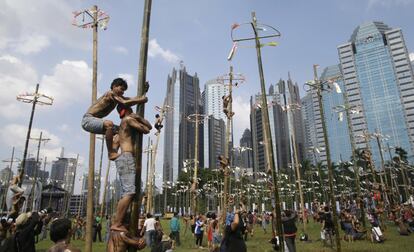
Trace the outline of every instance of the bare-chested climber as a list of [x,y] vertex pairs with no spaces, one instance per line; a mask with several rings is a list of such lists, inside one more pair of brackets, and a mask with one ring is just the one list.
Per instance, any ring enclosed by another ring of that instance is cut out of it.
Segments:
[[232,101],[232,97],[230,94],[226,96],[222,96],[223,102],[223,111],[227,117],[228,118],[230,118],[236,113],[232,112],[230,114],[229,105]]
[[137,133],[148,134],[152,128],[151,124],[148,121],[134,113],[131,108],[119,103],[117,109],[122,120],[121,121],[118,135],[115,135],[112,148],[117,152],[119,146],[122,152],[116,156],[115,162],[118,174],[120,179],[122,192],[122,197],[119,201],[117,207],[115,221],[111,227],[111,230],[127,232],[126,228],[122,223],[129,205],[132,201],[135,191],[135,176],[136,172],[134,150],[133,135]]
[[[102,119],[114,110],[117,104],[122,104],[127,106],[131,106],[139,104],[145,103],[149,100],[145,96],[129,98],[122,96],[128,87],[127,83],[124,79],[120,78],[115,78],[111,84],[111,90],[107,92],[94,103],[87,111],[82,120],[82,126],[85,131],[96,134],[104,134],[108,151],[108,155],[110,160],[114,160],[117,156],[117,152],[112,148],[113,134],[113,129],[114,125],[112,121]],[[148,84],[146,84],[146,88],[148,88]]]
[[158,131],[154,134],[158,135],[160,134],[162,127],[163,129],[162,121],[163,121],[159,114],[157,114],[155,115],[156,121],[155,119],[154,128]]

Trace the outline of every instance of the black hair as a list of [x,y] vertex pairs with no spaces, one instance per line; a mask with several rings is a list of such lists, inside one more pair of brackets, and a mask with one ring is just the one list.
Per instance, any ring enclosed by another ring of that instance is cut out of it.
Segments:
[[158,118],[160,117],[159,114],[156,114],[155,117]]
[[153,216],[149,213],[147,213],[146,217],[149,218],[151,218]]
[[286,217],[290,217],[292,213],[289,209],[285,209],[287,210],[284,210],[284,212],[286,216]]
[[121,78],[117,78],[113,80],[110,87],[111,89],[111,90],[115,87],[119,86],[123,86],[125,89],[126,91],[128,87],[128,86],[127,82],[123,79]]
[[69,234],[69,232],[71,228],[71,222],[69,219],[63,218],[62,219],[58,219],[52,222],[50,228],[50,237],[52,241],[56,243],[57,242],[59,241],[67,238]]

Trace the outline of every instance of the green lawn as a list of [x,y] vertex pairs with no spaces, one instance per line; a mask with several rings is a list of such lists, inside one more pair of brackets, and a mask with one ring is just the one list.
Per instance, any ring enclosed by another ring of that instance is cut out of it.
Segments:
[[[397,233],[396,228],[393,224],[388,224],[385,233],[386,241],[382,244],[374,244],[369,241],[356,241],[351,243],[343,241],[341,241],[342,247],[342,251],[347,251],[364,252],[373,251],[377,252],[386,251],[411,251],[414,246],[414,234],[410,236],[401,236]],[[314,224],[311,220],[308,226],[308,232],[313,242],[303,243],[296,239],[297,251],[316,251],[320,252],[325,251],[333,251],[329,248],[324,247],[320,241],[316,241],[319,237],[319,232],[320,228],[319,224]],[[272,251],[272,246],[267,242],[270,238],[270,229],[268,229],[268,233],[266,236],[260,227],[256,227],[254,237],[248,239],[247,244],[248,251],[256,252],[268,252]],[[181,246],[174,251],[180,252],[189,251],[187,252],[200,251],[207,251],[207,249],[196,249],[194,245],[195,241],[189,229],[184,236],[184,228],[182,224],[181,237]],[[37,251],[46,251],[53,243],[49,241],[42,241],[37,244]],[[106,244],[97,242],[93,246],[93,251],[106,251]],[[82,250],[84,249],[84,241],[72,241],[72,244]],[[166,234],[169,234],[169,228],[168,221],[164,220],[162,222]],[[205,235],[203,241],[203,246],[207,247],[207,238]],[[147,252],[151,250],[147,248],[142,251]],[[104,230],[102,233],[103,237],[105,233]],[[300,230],[300,225],[297,226]]]

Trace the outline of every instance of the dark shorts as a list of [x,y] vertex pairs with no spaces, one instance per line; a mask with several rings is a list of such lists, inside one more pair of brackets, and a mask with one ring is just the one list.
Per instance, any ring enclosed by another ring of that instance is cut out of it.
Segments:
[[116,167],[118,172],[122,191],[122,196],[125,196],[135,194],[135,173],[136,175],[135,159],[131,152],[123,152],[115,161]]

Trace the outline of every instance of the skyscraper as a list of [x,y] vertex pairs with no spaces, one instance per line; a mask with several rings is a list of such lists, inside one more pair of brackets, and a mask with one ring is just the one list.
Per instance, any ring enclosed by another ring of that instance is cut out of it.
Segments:
[[320,150],[320,146],[318,144],[316,130],[316,121],[315,119],[316,115],[315,106],[317,101],[313,101],[317,98],[316,97],[313,91],[309,90],[306,94],[301,100],[302,104],[302,115],[303,125],[305,144],[305,158],[315,164],[319,161],[319,153],[317,153],[316,149]]
[[69,192],[72,192],[74,176],[77,165],[77,161],[76,158],[72,158],[58,157],[58,160],[53,161],[52,164],[50,179],[51,179],[53,184],[57,185],[62,188]]
[[213,169],[217,168],[218,162],[217,156],[224,153],[225,130],[226,130],[225,126],[227,119],[223,111],[223,101],[222,97],[228,94],[228,87],[218,82],[216,78],[207,82],[204,86],[204,90],[202,94],[202,101],[205,114],[210,116],[209,121],[204,128],[204,158],[205,166]]
[[[171,75],[168,76],[167,85],[166,104],[174,108],[167,112],[164,125],[165,128],[163,176],[163,181],[176,181],[179,173],[183,167],[183,161],[186,159],[194,159],[195,141],[195,123],[187,121],[187,116],[196,113],[203,114],[201,103],[199,84],[199,80],[196,73],[194,76],[188,74],[184,66],[181,66],[178,71],[174,68]],[[202,136],[203,130],[203,124],[199,124],[199,145],[198,160],[199,162],[198,167],[203,167],[203,140]]]
[[250,130],[249,129],[245,129],[240,140],[240,148],[241,146],[240,155],[240,164],[237,165],[243,168],[253,168],[253,152],[252,135]]
[[[342,161],[350,160],[352,154],[346,115],[342,107],[338,111],[338,106],[343,106],[344,104],[343,93],[338,93],[333,90],[327,90],[323,91],[322,98],[324,109],[324,114],[330,149],[331,161],[335,163],[338,163]],[[308,93],[302,100],[303,108],[304,124],[306,139],[307,158],[315,163],[316,162],[321,162],[326,163],[326,155],[324,138],[323,134],[318,101],[315,89],[310,89]],[[332,65],[324,69],[320,77],[322,82],[332,79],[342,74],[338,65]],[[344,85],[342,80],[338,80],[337,82],[341,89],[344,90]],[[342,110],[342,114],[337,112]]]
[[[381,22],[369,22],[356,27],[348,43],[338,46],[340,65],[350,106],[362,106],[362,113],[351,115],[352,128],[356,142],[357,148],[364,148],[367,142],[358,136],[366,132],[373,133],[377,131],[383,135],[388,135],[389,139],[387,143],[391,146],[399,146],[407,151],[409,157],[413,155],[414,133],[414,79],[412,66],[401,29],[397,28],[392,28]],[[378,164],[380,159],[379,152],[375,139],[370,139],[367,145],[373,153],[373,158]]]
[[[286,154],[286,150],[288,150],[288,144],[286,135],[287,129],[287,123],[286,116],[280,103],[280,93],[272,93],[267,95],[269,119],[273,149],[273,154],[275,161],[276,169],[287,166],[288,155]],[[262,171],[266,171],[268,163],[266,157],[264,144],[265,144],[264,138],[265,139],[263,127],[262,102],[261,95],[256,95],[251,97],[250,106],[251,104],[251,111],[250,115],[253,153],[253,167],[255,172]],[[269,90],[273,91],[273,85]]]

